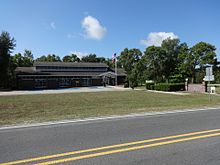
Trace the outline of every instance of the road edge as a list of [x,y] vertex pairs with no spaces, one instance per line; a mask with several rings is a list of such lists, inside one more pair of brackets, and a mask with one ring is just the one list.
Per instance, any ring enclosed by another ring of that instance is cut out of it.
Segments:
[[24,124],[12,125],[0,126],[0,131],[2,130],[6,130],[24,128],[38,127],[56,125],[67,124],[76,123],[93,122],[109,120],[115,120],[126,119],[130,119],[138,117],[152,116],[163,115],[180,113],[184,113],[201,111],[216,110],[220,109],[220,107],[212,107],[214,108],[209,108],[191,109],[173,110],[163,111],[151,112],[137,113],[133,113],[125,115],[113,115],[109,116],[93,117],[81,119],[67,120],[53,121],[37,123]]

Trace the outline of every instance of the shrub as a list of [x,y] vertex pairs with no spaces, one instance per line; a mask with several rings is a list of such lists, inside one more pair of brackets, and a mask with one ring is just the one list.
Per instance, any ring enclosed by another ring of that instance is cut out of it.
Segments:
[[124,88],[128,88],[129,87],[129,83],[127,82],[124,83]]
[[150,90],[154,90],[154,83],[146,83],[146,89]]
[[154,89],[160,91],[181,91],[185,90],[185,84],[183,83],[162,83],[154,85]]

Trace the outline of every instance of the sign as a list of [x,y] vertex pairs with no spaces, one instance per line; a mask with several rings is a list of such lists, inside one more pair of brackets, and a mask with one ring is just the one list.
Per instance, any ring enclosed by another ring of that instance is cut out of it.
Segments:
[[206,74],[203,80],[206,81],[214,81],[214,78],[212,66],[211,67],[207,67],[206,70]]
[[214,75],[210,75],[212,76],[205,76],[203,80],[206,81],[214,81]]
[[212,67],[207,67],[206,70],[206,76],[213,76],[213,72]]

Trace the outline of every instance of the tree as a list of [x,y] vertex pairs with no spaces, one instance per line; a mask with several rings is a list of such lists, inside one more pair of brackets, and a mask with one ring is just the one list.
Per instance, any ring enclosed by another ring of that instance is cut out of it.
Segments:
[[47,57],[44,55],[40,57],[35,60],[37,62],[46,62],[47,61]]
[[80,62],[80,59],[76,56],[78,55],[72,54],[71,55],[67,55],[63,57],[62,61],[65,62]]
[[134,73],[140,72],[142,71],[137,71],[137,66],[136,66],[137,64],[140,60],[142,56],[142,52],[138,49],[134,48],[129,50],[128,48],[125,48],[121,53],[118,59],[120,64],[121,64],[125,71],[126,71],[127,75],[127,79],[132,86],[134,87],[138,84],[135,82],[137,79],[137,74]]
[[97,57],[97,62],[102,63],[103,63],[107,60],[103,57]]
[[61,61],[60,57],[53,54],[52,55],[50,54],[46,56],[44,55],[36,59],[35,61],[40,62],[61,62]]
[[111,68],[114,68],[115,67],[113,62],[112,59],[108,58],[103,62],[106,64]]
[[192,63],[192,57],[190,53],[190,50],[187,44],[185,43],[181,43],[183,44],[180,44],[178,52],[178,60],[177,60],[178,62],[176,68],[174,72],[174,75],[170,77],[174,80],[172,80],[170,81],[177,82],[184,82],[185,80],[185,78],[187,78],[191,77],[192,73],[191,71]]
[[161,47],[151,46],[145,49],[147,50],[144,51],[144,55],[141,60],[143,64],[145,69],[144,68],[146,75],[147,73],[147,79],[154,80],[155,83],[164,81],[165,77],[166,73],[167,74],[165,69],[166,67],[166,54],[165,49],[164,51]]
[[7,32],[3,31],[0,36],[0,88],[8,88],[9,86],[10,70],[9,71],[10,63],[10,54],[16,45],[15,43],[15,39],[10,37],[10,34]]
[[33,66],[33,55],[31,51],[29,50],[25,50],[23,54],[23,55],[20,53],[18,53],[11,57],[11,60],[13,64],[13,67],[29,67]]
[[103,57],[97,57],[97,55],[95,54],[89,54],[89,55],[82,57],[81,61],[84,62],[93,62],[91,63],[95,62],[100,63],[105,63],[106,59]]
[[57,56],[54,54],[51,55],[50,53],[47,57],[47,61],[50,62],[61,62],[61,60],[59,56]]
[[189,59],[191,62],[191,66],[190,71],[192,74],[192,82],[194,82],[195,81],[196,71],[197,68],[203,69],[205,64],[214,64],[216,57],[216,55],[215,50],[216,50],[215,46],[208,43],[203,42],[199,42],[190,49],[190,52]]
[[97,62],[97,58],[96,54],[89,54],[89,55],[82,57],[81,61],[84,62]]
[[173,75],[177,66],[177,65],[179,61],[178,57],[180,45],[179,47],[180,40],[178,39],[174,39],[168,38],[164,40],[161,45],[162,49],[165,51],[166,55],[164,60],[163,61],[165,67],[163,69],[165,72],[164,77],[165,75],[166,80],[170,81],[169,80],[169,77]]

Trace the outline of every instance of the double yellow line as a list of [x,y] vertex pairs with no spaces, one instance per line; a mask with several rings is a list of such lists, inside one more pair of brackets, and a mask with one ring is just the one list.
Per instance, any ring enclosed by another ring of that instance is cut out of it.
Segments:
[[[153,147],[170,144],[187,141],[205,138],[211,137],[220,136],[220,129],[212,129],[214,130],[209,130],[197,132],[188,133],[184,134],[170,136],[158,138],[142,140],[140,141],[136,141],[132,142],[113,145],[96,148],[94,148],[63,153],[39,157],[20,160],[4,163],[0,163],[0,165],[10,165],[26,163],[31,163],[31,164],[35,163],[37,164],[34,165],[46,165],[62,163],[78,160],[83,159],[90,158],[118,153],[129,151],[131,151],[148,148]],[[37,163],[36,161],[41,161],[41,163]],[[55,159],[56,157],[56,160],[48,160],[51,159]],[[146,143],[151,143],[149,144],[144,144]],[[67,157],[68,158],[63,158],[63,157]]]

